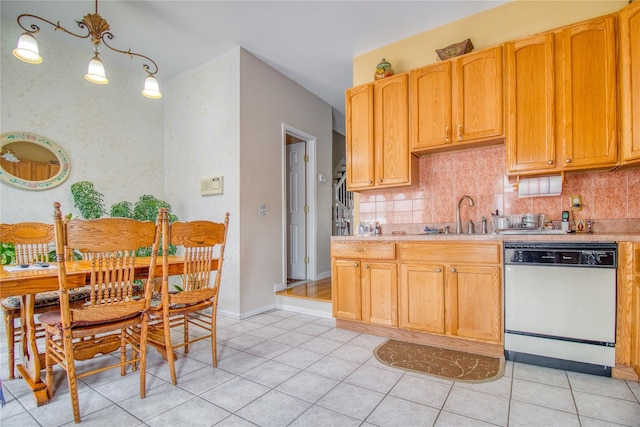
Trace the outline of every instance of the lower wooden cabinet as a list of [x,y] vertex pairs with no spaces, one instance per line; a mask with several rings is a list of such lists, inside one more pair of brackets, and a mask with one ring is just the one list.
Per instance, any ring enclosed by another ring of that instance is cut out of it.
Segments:
[[502,245],[495,242],[464,242],[388,243],[357,241],[332,242],[332,270],[333,314],[336,319],[358,321],[367,324],[394,327],[410,331],[468,339],[501,345],[503,341]]
[[501,270],[501,244],[492,242],[473,243],[469,242],[449,242],[445,244],[433,242],[426,243],[403,243],[398,245],[398,257],[400,262],[399,299],[399,326],[405,329],[471,339],[493,343],[503,343],[503,300]]
[[443,334],[498,343],[502,343],[502,288],[500,266],[479,266],[460,264],[424,264],[403,262],[400,264],[401,276],[399,286],[399,324],[401,328],[423,332]]
[[349,320],[360,320],[373,324],[389,326],[397,326],[397,267],[395,262],[386,262],[362,260],[333,260],[332,265],[332,276],[333,314],[335,318]]
[[362,282],[362,320],[372,324],[391,326],[397,326],[397,264],[394,262],[373,262],[364,260],[362,264],[361,274]]
[[449,266],[447,286],[447,294],[445,300],[447,322],[446,333],[457,336],[498,343],[502,343],[502,294],[501,269],[497,266],[454,265]]
[[399,324],[401,328],[414,330],[422,332],[445,334],[445,281],[444,266],[420,263],[401,263],[400,268],[401,272],[399,288]]
[[332,260],[332,296],[333,314],[335,318],[351,320],[361,320],[362,317],[361,312],[361,277],[360,273],[361,269],[359,260]]
[[332,284],[333,314],[336,319],[356,320],[378,325],[389,326],[397,326],[397,264],[395,260],[395,243],[346,242],[332,243]]

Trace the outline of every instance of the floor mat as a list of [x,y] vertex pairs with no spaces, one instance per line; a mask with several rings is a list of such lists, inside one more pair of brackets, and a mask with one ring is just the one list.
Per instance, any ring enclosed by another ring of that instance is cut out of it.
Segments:
[[437,347],[389,339],[374,350],[374,354],[379,361],[390,366],[449,379],[454,381],[475,382],[493,381],[503,376],[504,370],[504,357],[494,357]]

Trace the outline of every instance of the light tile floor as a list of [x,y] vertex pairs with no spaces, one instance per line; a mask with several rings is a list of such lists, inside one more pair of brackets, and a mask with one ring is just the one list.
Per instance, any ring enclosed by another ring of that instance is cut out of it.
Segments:
[[[504,376],[496,381],[476,384],[451,381],[391,368],[378,362],[371,351],[385,340],[380,337],[336,329],[334,320],[286,311],[276,310],[240,321],[221,315],[218,320],[219,364],[217,370],[210,366],[210,348],[207,342],[197,343],[188,355],[177,360],[178,386],[170,385],[168,367],[155,350],[150,349],[148,359],[147,398],[139,400],[138,374],[119,375],[119,370],[112,370],[80,380],[79,397],[83,424],[90,426],[450,426],[640,426],[640,383],[631,382],[508,362]],[[31,394],[22,380],[3,381],[7,405],[0,410],[0,424],[5,427],[74,425],[64,373],[57,371],[55,396],[49,404],[37,408]],[[1,348],[3,360],[0,368],[6,379],[6,351],[3,344]]]

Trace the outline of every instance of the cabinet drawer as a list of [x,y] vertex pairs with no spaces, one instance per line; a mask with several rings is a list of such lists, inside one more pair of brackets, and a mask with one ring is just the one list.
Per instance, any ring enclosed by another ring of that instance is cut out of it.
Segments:
[[395,260],[395,243],[389,242],[382,243],[380,242],[371,242],[360,241],[356,242],[331,242],[331,258],[338,258],[363,259],[376,259]]
[[448,242],[444,243],[440,242],[428,242],[426,243],[401,243],[398,245],[399,259],[402,261],[410,261],[456,263],[464,263],[471,264],[475,263],[486,264],[500,264],[502,251],[500,243],[492,242],[474,243],[468,242],[460,243]]

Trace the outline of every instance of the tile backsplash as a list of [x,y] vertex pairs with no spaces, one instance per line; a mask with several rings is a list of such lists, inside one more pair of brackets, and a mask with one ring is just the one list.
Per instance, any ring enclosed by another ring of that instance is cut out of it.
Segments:
[[626,229],[640,228],[640,169],[616,171],[566,173],[561,196],[551,196],[520,198],[514,186],[515,179],[510,180],[505,173],[505,146],[495,146],[486,148],[425,156],[420,158],[420,175],[419,186],[409,189],[364,192],[360,193],[360,221],[377,221],[383,225],[412,224],[452,224],[455,220],[456,202],[464,195],[472,196],[475,205],[470,207],[465,200],[460,211],[463,222],[470,219],[479,224],[484,215],[490,222],[491,214],[497,211],[502,215],[509,215],[529,213],[543,213],[552,220],[559,221],[563,210],[569,210],[571,195],[582,195],[582,210],[573,212],[575,220],[582,219],[602,220],[606,223],[624,223]]

